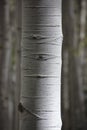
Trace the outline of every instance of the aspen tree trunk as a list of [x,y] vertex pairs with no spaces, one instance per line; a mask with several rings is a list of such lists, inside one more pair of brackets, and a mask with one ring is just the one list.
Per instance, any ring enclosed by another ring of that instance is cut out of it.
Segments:
[[61,92],[60,88],[61,84],[61,57],[62,37],[61,16],[61,0],[36,0],[38,1],[32,0],[22,0],[22,38],[21,51],[22,49],[21,56],[21,93],[19,106],[19,110],[21,113],[21,115],[20,130],[61,130],[61,100],[60,102]]
[[3,106],[4,108],[3,101],[2,92],[2,88],[3,80],[2,82],[3,78],[2,80],[3,71],[2,73],[3,64],[3,60],[2,60],[4,57],[4,27],[3,29],[4,25],[4,14],[3,16],[4,10],[4,4],[1,0],[0,2],[0,129],[4,130],[4,114],[3,116],[4,112]]
[[62,17],[63,21],[62,19],[63,27],[63,37],[64,35],[63,42],[63,48],[62,46],[63,51],[61,52],[63,52],[62,57],[62,62],[63,60],[62,65],[62,83],[61,90],[62,90],[61,92],[62,96],[61,94],[62,100],[61,98],[62,102],[62,124],[63,122],[62,130],[69,130],[70,128],[69,129],[70,125],[69,127],[70,122],[69,115],[69,106],[70,108],[69,103],[69,87],[70,87],[68,83],[69,81],[67,80],[69,80],[68,76],[69,70],[68,63],[69,65],[69,54],[70,56],[69,51],[69,45],[70,31],[70,27],[72,26],[68,26],[70,22],[70,14],[69,16],[70,11],[69,8],[70,10],[69,0],[62,0]]
[[85,29],[85,34],[84,47],[84,55],[85,59],[84,57],[85,61],[84,66],[84,70],[83,81],[84,89],[85,103],[85,109],[86,121],[87,123],[87,0],[86,2],[86,23],[85,27],[86,31]]
[[85,61],[86,63],[85,54],[85,43],[86,29],[86,19],[87,15],[86,17],[87,13],[87,1],[86,0],[82,0],[81,3],[81,7],[80,22],[80,31],[79,44],[79,48],[78,46],[79,50],[79,58],[80,60],[79,64],[80,68],[79,66],[80,70],[80,74],[79,74],[80,76],[79,81],[80,79],[80,84],[81,88],[80,86],[81,90],[84,90],[83,85],[84,87],[84,81],[85,67]]
[[15,94],[16,100],[15,98],[16,102],[16,108],[15,123],[15,130],[19,130],[19,117],[18,106],[17,108],[20,98],[20,94],[21,80],[21,71],[20,73],[21,69],[21,24],[22,20],[21,22],[22,9],[21,11],[22,7],[21,4],[22,6],[22,0],[16,0],[16,8],[17,6],[16,11],[17,9],[16,14],[17,18],[16,16],[17,28],[17,43],[16,50],[17,48],[16,61],[16,72],[17,76],[15,77],[17,77],[16,82],[17,80],[16,89],[16,96]]
[[5,130],[9,129],[9,110],[7,109],[9,109],[8,105],[9,107],[8,102],[9,102],[8,99],[8,80],[9,70],[10,50],[10,38],[9,23],[9,5],[8,0],[1,0],[0,3],[0,130]]
[[69,47],[70,51],[69,60],[69,72],[72,72],[72,74],[69,73],[69,83],[70,87],[69,91],[70,99],[70,120],[71,130],[84,129],[84,123],[85,119],[83,109],[83,105],[84,107],[82,99],[83,97],[82,98],[83,93],[81,89],[81,87],[82,87],[80,82],[82,81],[80,80],[79,79],[79,75],[80,71],[79,66],[79,62],[80,60],[78,54],[75,52],[77,52],[77,48],[79,43],[79,31],[77,27],[77,25],[80,23],[78,22],[80,17],[79,15],[81,14],[79,14],[80,10],[76,7],[75,8],[76,3],[73,3],[77,1],[74,1],[70,0],[70,18],[72,22],[72,27],[70,32],[72,32],[69,37],[70,38],[69,41],[70,45]]

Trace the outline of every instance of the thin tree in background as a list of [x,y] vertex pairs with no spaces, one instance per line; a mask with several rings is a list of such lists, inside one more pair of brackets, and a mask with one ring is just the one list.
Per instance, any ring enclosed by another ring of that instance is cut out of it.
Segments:
[[9,129],[9,122],[10,124],[9,115],[9,107],[8,102],[9,104],[8,95],[8,79],[9,71],[10,55],[10,35],[9,20],[9,5],[8,0],[0,0],[0,130],[5,130]]
[[[83,39],[83,47],[84,47],[84,66],[82,68],[83,68],[83,71],[82,72],[83,72],[83,86],[84,86],[84,96],[85,96],[85,115],[86,115],[86,122],[87,122],[87,1],[86,1],[86,25],[85,25],[85,38]],[[83,28],[84,29],[84,28]],[[83,31],[84,31],[84,30]],[[84,33],[84,32],[83,32]]]
[[61,57],[62,37],[61,16],[61,0],[36,0],[38,1],[32,0],[22,0],[22,38],[21,51],[22,49],[21,56],[21,93],[19,106],[19,110],[21,113],[20,130],[36,130],[34,129],[41,130],[61,130],[61,103],[60,99],[61,95],[61,88],[60,90],[61,82]]
[[15,118],[16,116],[15,121],[15,130],[19,130],[19,118],[18,105],[20,98],[20,94],[21,80],[21,71],[20,73],[21,69],[21,24],[22,20],[20,19],[22,19],[21,14],[22,16],[22,9],[21,11],[22,7],[22,0],[16,0],[16,17],[17,15],[16,19],[17,25],[16,24],[17,29],[16,27],[17,31],[17,43],[16,50],[17,48],[16,59],[16,64],[17,62],[16,67],[16,75],[17,73],[16,78],[17,76],[16,81],[17,81],[16,88],[16,93],[15,91],[16,95],[15,97],[17,98],[15,99],[16,105],[16,114]]
[[[69,66],[68,68],[69,60],[69,46],[70,30],[71,26],[68,26],[70,22],[70,9],[69,11],[70,7],[69,2],[71,0],[62,0],[62,17],[63,21],[62,19],[63,29],[63,37],[64,35],[63,42],[63,49],[62,54],[63,52],[62,57],[63,59],[61,60],[63,61],[62,64],[62,82],[61,80],[62,84],[61,93],[62,101],[61,99],[62,103],[61,101],[62,105],[62,119],[63,125],[62,129],[65,130],[69,130],[70,126],[69,111],[69,106],[70,108],[69,103],[69,87],[70,87],[68,83],[69,81],[68,75],[69,71]],[[72,34],[72,31],[71,32]]]
[[[64,36],[63,53],[63,71],[62,92],[63,115],[63,130],[67,129],[68,130],[74,130],[85,129],[85,112],[83,108],[84,108],[84,102],[83,88],[81,71],[80,61],[81,63],[81,58],[78,52],[78,48],[80,45],[79,39],[81,31],[80,30],[84,25],[81,24],[81,28],[80,25],[80,18],[82,19],[81,12],[83,12],[81,6],[81,1],[83,4],[83,0],[82,1],[76,0],[77,1],[68,0],[64,0],[63,3],[63,32]],[[68,26],[69,24],[70,22],[70,26]],[[84,32],[84,27],[83,30]]]

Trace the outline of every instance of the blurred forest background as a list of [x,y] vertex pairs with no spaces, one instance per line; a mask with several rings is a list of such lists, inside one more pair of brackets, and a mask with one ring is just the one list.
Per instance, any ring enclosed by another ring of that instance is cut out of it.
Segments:
[[[63,51],[62,58],[63,62],[62,67],[62,90],[61,88],[62,102],[61,104],[62,108],[62,117],[63,125],[62,130],[87,130],[87,0],[62,0],[62,18],[63,36],[64,34],[63,43]],[[18,124],[19,119],[18,106],[20,91],[20,66],[21,60],[20,56],[21,50],[20,51],[21,37],[21,0],[0,0],[0,130],[18,130],[19,125]]]

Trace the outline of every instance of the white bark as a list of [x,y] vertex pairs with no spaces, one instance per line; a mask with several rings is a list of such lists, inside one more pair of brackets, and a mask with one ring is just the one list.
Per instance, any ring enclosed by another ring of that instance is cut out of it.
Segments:
[[22,41],[21,48],[22,52],[21,57],[22,61],[21,62],[21,95],[20,99],[19,110],[24,113],[22,113],[20,128],[20,130],[52,130],[61,130],[61,88],[60,90],[61,82],[61,55],[62,39],[61,18],[61,0],[36,0],[38,1],[32,0],[22,0]]

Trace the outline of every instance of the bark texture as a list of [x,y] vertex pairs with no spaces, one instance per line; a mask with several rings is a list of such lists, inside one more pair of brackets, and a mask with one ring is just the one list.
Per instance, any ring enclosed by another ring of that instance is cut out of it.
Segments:
[[[5,10],[4,10],[4,2],[0,1],[0,17],[1,17],[0,19],[0,129],[2,129],[3,130],[4,118],[3,118],[4,109],[3,108],[4,106],[3,106],[3,98],[2,98],[2,84],[3,84],[3,81],[2,81],[3,79],[2,79],[2,74],[3,74],[2,69],[3,68],[3,59],[4,59],[4,15],[3,15],[5,13]],[[1,18],[3,18],[1,19]],[[2,17],[3,16],[3,17]],[[3,30],[3,31],[2,30]]]
[[17,45],[16,50],[17,48],[16,60],[16,64],[17,62],[16,67],[16,75],[17,73],[16,77],[17,77],[16,81],[17,81],[16,86],[16,90],[15,94],[16,92],[15,96],[16,100],[15,98],[16,105],[16,109],[14,110],[16,110],[15,121],[15,130],[19,130],[19,117],[18,106],[17,108],[20,98],[20,94],[21,80],[21,71],[20,73],[21,69],[21,65],[20,67],[21,63],[21,24],[22,20],[21,22],[22,9],[21,11],[22,7],[21,4],[22,6],[22,0],[16,0],[16,14],[17,18],[16,16],[17,26],[16,25],[17,29]]
[[10,48],[9,44],[10,46],[9,41],[9,35],[10,37],[9,30],[9,9],[8,0],[1,0],[0,3],[0,130],[4,130],[9,129],[9,113],[8,108],[9,110],[8,105],[8,80],[9,66],[8,68],[9,64],[9,60],[11,59],[9,59],[10,53],[8,52],[10,52],[9,48],[10,50],[9,46]]
[[62,38],[61,17],[61,0],[36,0],[38,1],[32,0],[22,0],[22,29],[21,58],[21,94],[19,106],[19,110],[21,113],[21,115],[20,130],[52,130],[61,130],[61,88],[60,90],[61,82],[61,56]]

